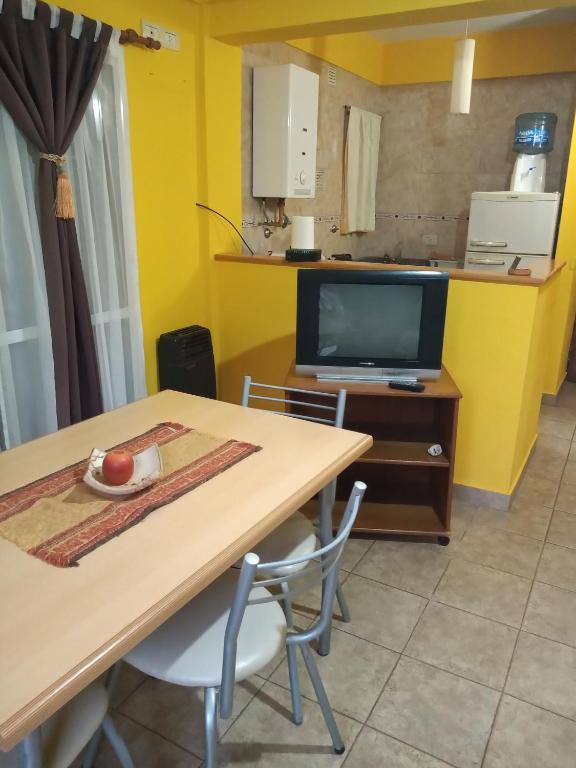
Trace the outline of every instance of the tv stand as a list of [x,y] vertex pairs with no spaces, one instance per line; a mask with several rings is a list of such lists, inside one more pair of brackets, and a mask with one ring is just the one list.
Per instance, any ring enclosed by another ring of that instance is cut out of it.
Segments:
[[[296,375],[292,366],[285,382],[287,386],[316,391],[336,392],[343,387],[348,391],[344,428],[372,434],[374,446],[341,474],[338,480],[334,520],[335,526],[339,523],[353,482],[359,479],[367,483],[367,490],[353,530],[356,536],[386,536],[435,537],[440,544],[449,544],[452,490],[459,401],[462,395],[444,367],[438,380],[426,382],[426,390],[420,393],[390,389],[381,382],[367,381],[318,380],[314,377]],[[431,456],[427,448],[436,443],[440,444],[444,452],[439,456]],[[313,401],[315,396],[299,395],[299,399]],[[296,410],[302,410],[302,406],[291,406]]]

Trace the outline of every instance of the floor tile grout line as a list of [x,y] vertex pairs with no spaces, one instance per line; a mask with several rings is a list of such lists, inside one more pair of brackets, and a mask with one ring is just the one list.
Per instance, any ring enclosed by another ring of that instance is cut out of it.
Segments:
[[121,701],[115,704],[114,705],[110,704],[110,708],[114,711],[119,711],[120,707],[124,705],[146,682],[150,679],[148,675],[146,675],[131,692],[122,698]]
[[158,731],[143,723],[136,719],[132,716],[124,713],[119,713],[125,718],[129,720],[134,724],[155,735],[171,745],[176,747],[181,750],[203,762],[205,759],[193,751],[170,739]]
[[[419,593],[409,590],[405,588],[396,586],[380,580],[360,574],[355,572],[351,572],[350,576],[351,575],[379,585],[383,586],[426,600],[430,599],[431,595],[423,595]],[[450,562],[444,567],[447,568]]]
[[413,657],[404,652],[400,655],[414,662],[420,663],[430,668],[444,673],[476,685],[480,686],[498,694],[502,693],[502,689],[482,683],[467,677],[460,673],[440,667],[437,665],[422,659]]
[[521,625],[510,624],[504,621],[489,617],[483,614],[476,613],[472,610],[463,608],[460,606],[445,602],[437,597],[435,596],[430,600],[435,604],[440,605],[460,611],[468,615],[494,623],[507,628],[520,631]]
[[573,724],[576,724],[576,715],[572,717],[550,709],[541,705],[520,697],[520,696],[506,692],[505,693],[506,696],[520,702],[539,709],[548,713],[554,716],[559,717]]
[[[520,640],[522,627],[523,627],[526,615],[536,581],[536,575],[538,571],[544,549],[542,545],[539,555],[529,593],[522,616],[520,626],[509,662],[502,689],[492,722],[486,743],[481,763],[481,768],[484,768],[486,759],[497,719],[501,709],[509,679],[511,670]],[[553,513],[549,518],[546,530],[545,542],[546,541],[553,517]],[[559,490],[559,485],[554,500],[555,505]]]
[[573,651],[576,651],[576,645],[571,645],[568,643],[549,637],[537,634],[533,631],[528,630],[524,628],[520,628],[520,632],[542,640],[546,640],[550,642],[558,644]]
[[[401,655],[403,651],[385,645],[374,640],[370,640],[370,642],[374,645],[394,653]],[[360,640],[366,640],[363,637],[342,627],[338,627],[339,630]],[[424,607],[423,611],[426,609]]]
[[443,758],[440,758],[430,752],[419,747],[416,747],[408,742],[379,728],[378,726],[365,723],[362,730],[367,729],[374,731],[378,734],[382,735],[411,749],[417,752],[432,758],[436,761],[440,761],[451,768],[463,768]]
[[[361,719],[357,716],[352,715],[348,713],[343,712],[332,705],[330,700],[330,705],[333,712],[362,726],[366,724],[366,721]],[[266,682],[280,689],[284,692],[290,692],[290,686],[285,684],[268,679]],[[320,706],[317,700],[300,691],[301,697],[307,701],[319,707]],[[292,721],[289,722],[296,727]]]
[[398,656],[380,692],[376,697],[374,702],[366,719],[366,723],[367,725],[372,716],[376,707],[384,694],[386,688],[396,671],[398,664],[404,655],[404,651],[411,639],[425,611],[429,604],[430,600],[428,599],[419,616],[402,650],[398,654]]
[[[535,582],[543,585],[552,587],[568,592],[576,593],[576,586],[573,588],[563,586],[535,578]],[[565,548],[569,551],[571,549]],[[576,550],[571,550],[575,552]]]
[[[396,586],[383,581],[354,572],[351,572],[350,575],[406,593],[424,599],[431,599],[451,562],[458,560],[483,567],[495,572],[515,577],[530,582],[535,578],[531,576],[522,575],[501,569],[479,561],[464,557],[459,554],[446,555],[449,560],[438,582],[431,595],[424,595],[409,590],[405,588]],[[543,546],[548,542],[538,539],[531,539],[529,540],[539,542]]]
[[348,572],[350,574],[354,573],[355,570],[366,557],[373,548],[376,543],[376,540],[372,540],[367,550],[363,553],[359,559]]
[[428,601],[433,601],[439,586],[443,580],[450,566],[453,561],[452,557],[448,561],[443,570],[441,575],[436,584]]
[[[495,527],[485,523],[476,525],[472,524],[466,531],[459,543],[460,543],[471,530],[476,530],[481,529],[496,532],[501,532],[512,536],[516,536],[533,541],[541,542],[545,540],[533,536],[504,528]],[[553,510],[553,507],[547,507],[542,505],[543,508]],[[505,514],[511,514],[511,511],[502,513]]]
[[[523,575],[492,566],[492,565],[474,560],[460,555],[456,555],[451,559],[455,560],[459,560],[486,568],[495,572],[516,577],[531,582],[535,576],[529,576]],[[539,541],[543,548],[545,542],[544,540],[530,539],[533,541]]]

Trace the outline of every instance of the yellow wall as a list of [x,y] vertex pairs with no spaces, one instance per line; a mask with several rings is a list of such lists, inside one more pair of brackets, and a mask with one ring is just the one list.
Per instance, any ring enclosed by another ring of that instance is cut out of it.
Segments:
[[[212,36],[222,41],[238,45],[260,42],[281,41],[306,37],[313,37],[446,21],[477,18],[543,7],[540,0],[396,0],[390,3],[379,0],[292,0],[288,2],[274,2],[270,0],[221,0],[209,5],[209,31]],[[571,5],[573,0],[546,0],[546,8]]]
[[382,79],[384,47],[376,38],[366,33],[350,33],[347,34],[289,40],[290,45],[323,60],[333,64],[377,84],[382,84]]
[[181,50],[152,52],[133,46],[125,47],[140,288],[148,389],[155,392],[157,383],[155,342],[160,333],[192,323],[208,324],[209,319],[209,303],[207,290],[208,252],[200,240],[199,219],[193,204],[201,194],[198,162],[203,144],[202,127],[198,120],[199,110],[198,92],[203,76],[199,59],[201,43],[200,10],[195,4],[178,0],[122,0],[66,0],[64,5],[74,11],[108,22],[119,28],[130,27],[140,30],[140,19],[149,19],[176,31],[180,36]]
[[549,350],[549,360],[544,385],[544,392],[554,395],[558,392],[565,378],[567,357],[574,324],[574,319],[576,308],[576,121],[573,128],[572,140],[565,187],[561,221],[557,246],[557,258],[568,264],[560,275],[556,301],[552,303],[550,329],[548,336]]
[[180,38],[181,51],[162,50],[153,52],[133,46],[125,47],[140,289],[148,392],[157,390],[156,339],[163,332],[194,323],[212,328],[215,347],[218,351],[217,301],[213,293],[211,254],[220,250],[234,250],[238,241],[229,228],[211,214],[199,211],[194,205],[197,200],[218,208],[236,223],[241,220],[240,136],[241,72],[240,49],[204,37],[204,9],[189,0],[122,0],[66,0],[65,6],[71,10],[105,21],[119,28],[131,27],[139,30],[142,19],[150,20],[177,32]]
[[[476,40],[474,68],[474,79],[481,79],[576,71],[576,23],[543,27],[523,28],[480,34],[471,34]],[[459,38],[455,37],[393,43],[383,45],[381,84],[388,85],[450,81],[452,76],[454,42]]]
[[[384,43],[378,41],[368,33],[351,34],[289,40],[289,44],[380,85],[394,85],[451,81],[454,43],[459,38],[451,37]],[[480,79],[576,71],[576,23],[568,24],[521,28],[472,35],[476,40],[474,79]]]

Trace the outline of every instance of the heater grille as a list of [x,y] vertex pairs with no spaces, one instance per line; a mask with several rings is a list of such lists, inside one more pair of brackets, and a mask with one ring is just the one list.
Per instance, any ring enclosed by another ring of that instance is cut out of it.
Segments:
[[202,326],[194,325],[167,333],[161,335],[157,343],[158,357],[159,385],[160,390],[169,389],[212,398],[216,398],[216,388],[214,358],[210,331]]

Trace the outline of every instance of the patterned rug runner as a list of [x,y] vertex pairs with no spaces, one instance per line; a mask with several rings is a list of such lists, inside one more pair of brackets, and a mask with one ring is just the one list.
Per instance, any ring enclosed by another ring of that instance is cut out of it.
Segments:
[[156,442],[162,455],[163,477],[151,486],[130,496],[111,500],[100,495],[84,483],[82,479],[87,467],[86,459],[0,497],[0,536],[14,543],[23,550],[47,563],[61,567],[75,566],[82,557],[145,518],[151,511],[171,502],[219,474],[261,448],[249,443],[215,437],[174,423],[164,423],[118,446],[136,453]]

